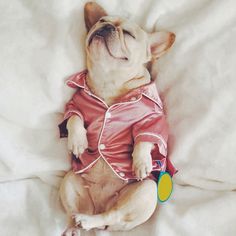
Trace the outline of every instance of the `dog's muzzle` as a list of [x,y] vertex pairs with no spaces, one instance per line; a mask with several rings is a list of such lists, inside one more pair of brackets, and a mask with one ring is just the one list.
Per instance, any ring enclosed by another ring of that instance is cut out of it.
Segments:
[[117,30],[116,29],[113,25],[109,24],[107,24],[105,25],[92,33],[89,39],[89,44],[91,43],[93,38],[96,36],[102,37],[105,38],[113,32]]

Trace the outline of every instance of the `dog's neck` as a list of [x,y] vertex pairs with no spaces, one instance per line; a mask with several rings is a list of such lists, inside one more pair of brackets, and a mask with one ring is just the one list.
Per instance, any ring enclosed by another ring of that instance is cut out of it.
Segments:
[[119,71],[112,71],[107,72],[103,70],[99,69],[88,69],[87,85],[93,93],[101,98],[109,105],[116,103],[120,98],[132,90],[149,83],[151,81],[149,72],[144,66],[140,71],[134,74],[122,73]]

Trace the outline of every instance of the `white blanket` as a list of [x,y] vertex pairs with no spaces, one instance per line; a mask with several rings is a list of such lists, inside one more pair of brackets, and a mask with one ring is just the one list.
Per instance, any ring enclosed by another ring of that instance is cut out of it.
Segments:
[[[124,16],[133,19],[147,30],[169,30],[176,34],[176,41],[172,49],[155,64],[153,71],[154,76],[158,73],[157,80],[158,89],[164,102],[170,128],[169,155],[179,172],[174,178],[175,186],[172,197],[167,203],[161,204],[149,221],[130,232],[109,233],[104,231],[83,233],[83,235],[136,236],[150,235],[154,236],[193,236],[197,235],[212,236],[236,236],[236,147],[235,143],[236,139],[236,65],[236,2],[232,0],[223,1],[203,0],[132,0],[100,0],[99,3],[111,14]],[[66,146],[66,139],[60,140],[57,125],[62,118],[65,103],[70,97],[73,91],[64,85],[65,77],[85,68],[84,42],[85,30],[83,19],[83,6],[86,1],[78,0],[30,0],[0,0],[0,110],[0,236],[59,236],[65,226],[65,217],[58,201],[58,187],[63,176],[70,166]]]

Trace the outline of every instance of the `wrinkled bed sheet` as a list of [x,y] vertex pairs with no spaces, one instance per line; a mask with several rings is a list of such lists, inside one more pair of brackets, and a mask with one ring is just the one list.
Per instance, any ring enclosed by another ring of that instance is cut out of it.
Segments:
[[[83,232],[83,235],[118,236],[141,236],[145,235],[168,236],[202,235],[207,236],[236,236],[236,143],[236,111],[235,107],[236,93],[236,49],[235,45],[236,31],[236,2],[232,0],[223,1],[203,0],[196,1],[192,0],[151,0],[102,0],[98,2],[111,14],[121,15],[133,19],[148,31],[165,29],[176,33],[176,42],[172,49],[153,66],[152,74],[157,77],[156,82],[164,103],[170,129],[169,155],[179,172],[174,179],[175,185],[172,197],[167,203],[161,204],[149,221],[130,232],[109,233],[101,231]],[[76,0],[14,0],[8,1],[0,0],[0,109],[0,236],[7,236],[59,236],[65,227],[65,217],[58,198],[58,190],[61,179],[70,167],[66,146],[66,139],[59,139],[57,125],[62,118],[65,103],[70,97],[73,91],[64,85],[66,77],[85,68],[84,42],[85,30],[83,19],[83,6],[86,1]]]

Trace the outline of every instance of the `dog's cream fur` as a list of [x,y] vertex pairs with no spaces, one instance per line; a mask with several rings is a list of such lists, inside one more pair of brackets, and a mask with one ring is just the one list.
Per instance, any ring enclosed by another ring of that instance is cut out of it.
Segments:
[[[106,163],[101,159],[85,174],[76,174],[71,171],[65,177],[61,185],[60,192],[61,199],[69,218],[70,223],[63,235],[68,236],[79,235],[79,226],[84,229],[88,230],[94,228],[106,228],[109,230],[129,230],[149,219],[156,207],[157,203],[157,195],[156,184],[153,180],[145,179],[150,173],[152,168],[151,157],[151,152],[153,144],[145,142],[141,142],[135,145],[132,156],[133,158],[133,169],[137,177],[141,181],[129,183],[122,180],[117,177]],[[131,90],[146,84],[150,83],[150,76],[145,66],[147,62],[159,58],[173,44],[175,37],[174,33],[165,32],[147,33],[137,25],[129,20],[118,17],[107,16],[106,12],[100,6],[93,2],[90,2],[85,5],[85,21],[88,32],[86,43],[88,78],[87,83],[89,87],[95,94],[103,99],[108,105],[112,105],[122,96]],[[68,121],[67,125],[68,133],[68,149],[78,157],[88,147],[88,143],[86,135],[86,130],[81,119],[76,116],[72,116]],[[106,35],[106,38],[92,34],[101,28],[105,25],[112,25],[116,29],[111,33]]]

